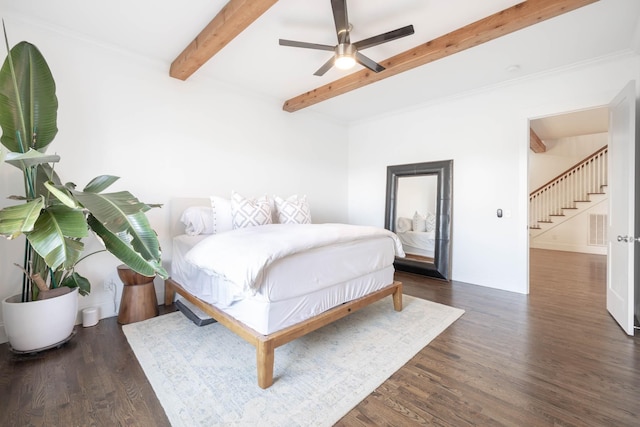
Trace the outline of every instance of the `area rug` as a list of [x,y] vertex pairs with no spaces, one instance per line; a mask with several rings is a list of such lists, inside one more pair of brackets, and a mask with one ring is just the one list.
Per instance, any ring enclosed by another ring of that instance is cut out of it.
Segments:
[[275,350],[274,385],[264,390],[257,386],[255,348],[218,323],[199,327],[178,312],[123,326],[123,331],[173,426],[331,426],[367,396],[432,340],[463,314],[463,310],[404,295],[402,312],[394,312],[391,298],[386,298],[314,332],[280,347]]

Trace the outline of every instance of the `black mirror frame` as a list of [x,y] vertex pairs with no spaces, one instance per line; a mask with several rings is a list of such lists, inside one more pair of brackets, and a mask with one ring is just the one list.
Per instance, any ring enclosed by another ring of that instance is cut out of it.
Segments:
[[386,205],[385,216],[385,228],[395,233],[397,187],[399,178],[424,175],[437,175],[438,179],[436,218],[436,242],[434,250],[434,264],[396,257],[394,265],[397,270],[429,276],[449,281],[451,274],[451,248],[452,226],[453,160],[440,161],[388,166],[387,171]]

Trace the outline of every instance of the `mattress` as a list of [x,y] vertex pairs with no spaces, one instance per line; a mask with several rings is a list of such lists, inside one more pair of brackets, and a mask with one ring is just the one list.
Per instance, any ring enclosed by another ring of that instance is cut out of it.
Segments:
[[185,260],[186,253],[205,237],[180,235],[174,238],[171,277],[193,295],[217,307],[258,332],[266,335],[307,319],[340,304],[360,297],[393,283],[395,253],[394,242],[385,236],[363,241],[344,242],[327,247],[317,248],[289,256],[273,263],[266,271],[257,292],[253,294],[245,292],[240,287],[220,276],[213,276],[195,267]]

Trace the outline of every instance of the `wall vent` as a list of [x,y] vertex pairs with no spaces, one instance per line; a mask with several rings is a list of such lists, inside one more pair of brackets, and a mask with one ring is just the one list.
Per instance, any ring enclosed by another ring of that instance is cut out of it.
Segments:
[[592,246],[607,246],[607,214],[589,214],[589,229],[588,244]]

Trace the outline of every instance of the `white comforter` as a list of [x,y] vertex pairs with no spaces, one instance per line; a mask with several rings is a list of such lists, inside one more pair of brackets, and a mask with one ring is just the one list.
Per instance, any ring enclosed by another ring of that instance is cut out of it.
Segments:
[[212,275],[222,276],[239,286],[244,291],[253,294],[257,292],[264,271],[274,261],[296,253],[337,243],[387,236],[393,240],[397,256],[404,256],[401,242],[395,234],[385,229],[376,227],[339,224],[271,224],[262,226],[244,228],[209,236],[192,248],[185,257],[188,262]]

